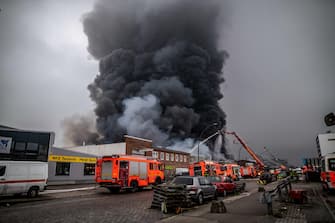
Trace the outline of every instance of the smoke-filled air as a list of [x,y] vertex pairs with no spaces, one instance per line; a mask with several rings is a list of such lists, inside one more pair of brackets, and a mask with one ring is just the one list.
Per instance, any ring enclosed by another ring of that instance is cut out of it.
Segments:
[[[217,103],[223,96],[220,90],[220,84],[224,81],[222,70],[224,62],[228,56],[226,52],[217,48],[218,34],[217,30],[220,7],[218,3],[213,1],[191,0],[160,1],[100,0],[95,3],[93,10],[83,16],[83,27],[88,39],[88,51],[99,63],[99,73],[88,87],[91,98],[95,103],[96,127],[99,137],[93,140],[90,135],[88,143],[100,142],[107,143],[123,141],[123,135],[128,134],[134,136],[152,139],[155,145],[168,146],[178,141],[189,139],[199,139],[200,132],[209,125],[215,122],[220,123],[221,127],[225,127],[225,114]],[[69,135],[78,141],[73,134]]]

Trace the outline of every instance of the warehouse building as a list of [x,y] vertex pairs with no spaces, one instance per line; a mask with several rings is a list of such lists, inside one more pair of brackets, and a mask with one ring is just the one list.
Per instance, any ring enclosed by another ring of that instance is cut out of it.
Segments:
[[94,175],[95,177],[95,169],[96,157],[88,154],[82,153],[60,148],[53,147],[50,151],[49,155],[48,166],[48,185],[67,184],[93,183],[95,182]]
[[125,135],[125,142],[109,144],[80,146],[67,148],[52,148],[49,157],[49,176],[48,183],[49,185],[62,184],[94,183],[95,169],[95,165],[96,159],[103,156],[120,155],[140,155],[149,156],[161,161],[165,167],[165,175],[167,179],[171,179],[176,173],[176,169],[180,168],[187,169],[190,161],[190,154],[185,152],[153,147],[151,140]]

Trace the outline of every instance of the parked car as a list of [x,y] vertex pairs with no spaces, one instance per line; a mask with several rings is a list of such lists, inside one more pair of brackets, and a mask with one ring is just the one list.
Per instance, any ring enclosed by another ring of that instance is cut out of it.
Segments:
[[182,184],[186,185],[188,191],[192,199],[198,203],[199,204],[203,204],[204,200],[207,199],[217,199],[216,186],[209,182],[205,177],[201,176],[177,176],[170,182],[173,184]]
[[209,176],[211,177],[207,177],[207,178],[211,183],[215,185],[217,189],[217,193],[225,196],[228,193],[233,193],[236,191],[237,185],[237,184],[233,182],[233,181],[230,177],[220,176]]
[[292,169],[291,176],[293,178],[295,179],[293,180],[305,181],[305,180],[304,176],[305,177],[301,168],[294,168],[296,169]]

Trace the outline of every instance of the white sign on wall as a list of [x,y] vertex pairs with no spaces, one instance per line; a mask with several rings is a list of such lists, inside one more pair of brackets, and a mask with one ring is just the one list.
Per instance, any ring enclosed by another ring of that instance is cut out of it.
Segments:
[[9,154],[10,152],[12,142],[12,138],[8,137],[6,137],[0,136],[0,153],[2,153]]

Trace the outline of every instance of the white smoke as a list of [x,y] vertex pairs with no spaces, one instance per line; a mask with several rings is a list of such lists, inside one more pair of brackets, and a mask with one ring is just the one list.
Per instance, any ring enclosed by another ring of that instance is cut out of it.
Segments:
[[221,154],[221,150],[223,142],[223,138],[222,134],[218,134],[215,140],[214,147],[214,149],[212,153],[213,160],[225,160],[226,158],[222,152]]
[[127,133],[131,135],[151,139],[157,144],[161,144],[168,139],[168,135],[159,129],[155,122],[158,121],[161,115],[161,108],[159,104],[159,101],[154,95],[150,94],[143,97],[135,97],[128,99],[126,99],[122,102],[125,108],[122,116],[118,120],[118,124],[127,130]]
[[197,156],[198,152],[198,145],[199,147],[199,153],[202,158],[209,159],[211,158],[211,155],[209,147],[205,144],[201,144],[201,142],[197,140],[190,138],[188,138],[184,140],[174,140],[172,145],[167,147],[167,148],[172,150],[183,151],[189,153],[191,153],[192,156]]

